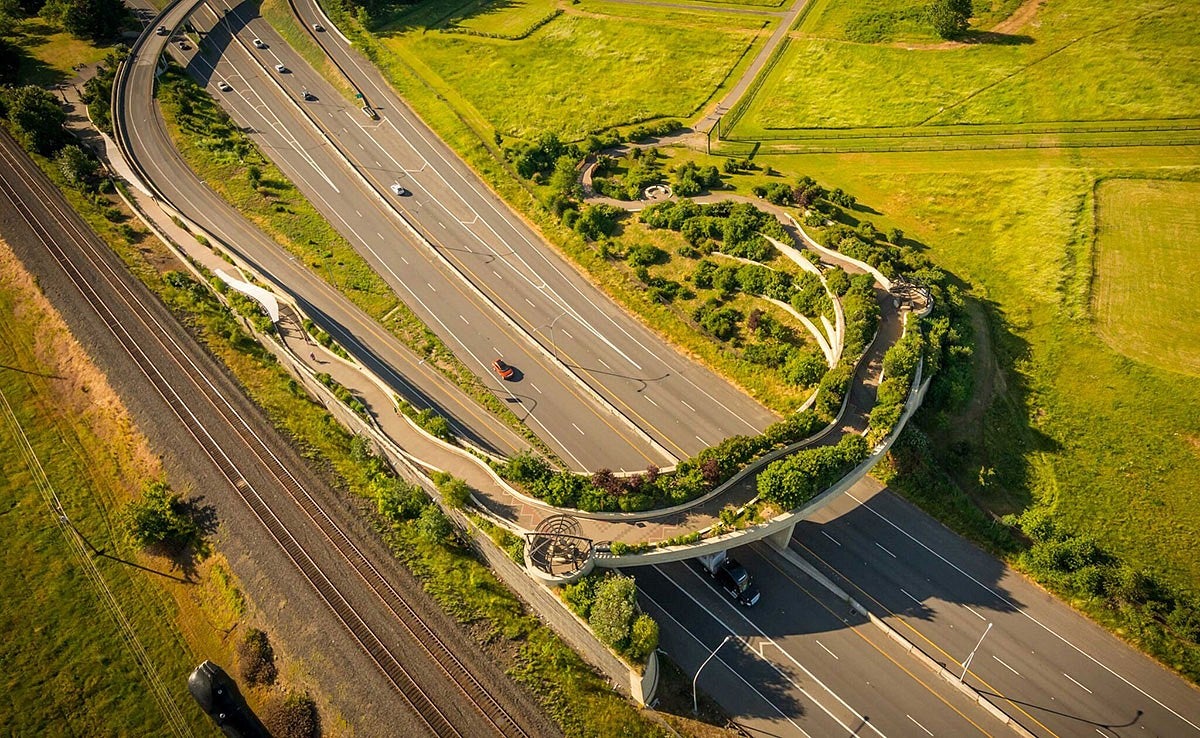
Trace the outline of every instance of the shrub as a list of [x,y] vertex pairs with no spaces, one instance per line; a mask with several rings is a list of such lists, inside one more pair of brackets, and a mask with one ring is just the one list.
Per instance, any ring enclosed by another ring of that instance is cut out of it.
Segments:
[[758,477],[757,488],[760,496],[789,510],[798,508],[831,486],[868,455],[867,443],[863,437],[855,434],[846,434],[837,445],[801,450],[783,459],[771,463]]
[[270,696],[263,708],[262,717],[263,724],[274,738],[316,738],[321,734],[319,717],[316,704],[309,695],[292,692],[285,695],[277,693]]
[[429,543],[444,544],[452,540],[455,530],[453,524],[437,505],[428,504],[424,506],[417,519],[417,528],[421,536]]
[[641,244],[633,246],[629,249],[626,258],[627,262],[633,267],[656,265],[666,263],[669,258],[667,252],[662,249],[652,245]]
[[592,607],[596,599],[596,587],[600,580],[598,575],[590,575],[582,578],[576,582],[565,586],[563,590],[563,599],[575,613],[586,620],[590,617]]
[[420,488],[389,475],[379,474],[372,481],[372,487],[375,493],[378,511],[386,520],[395,525],[419,516],[429,503],[429,498]]
[[607,576],[596,586],[595,599],[590,610],[590,622],[593,630],[601,641],[615,648],[619,648],[629,637],[635,612],[636,584],[633,578],[616,574]]
[[252,627],[238,644],[237,652],[239,671],[243,679],[251,685],[269,685],[274,683],[277,675],[277,668],[274,661],[273,649],[265,632]]
[[644,613],[638,615],[632,625],[627,654],[632,662],[639,663],[645,662],[649,655],[657,649],[659,640],[659,625],[652,617]]

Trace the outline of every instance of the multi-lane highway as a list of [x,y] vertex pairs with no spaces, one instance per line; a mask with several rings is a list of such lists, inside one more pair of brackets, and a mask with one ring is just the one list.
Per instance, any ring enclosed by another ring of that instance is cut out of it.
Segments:
[[661,623],[663,648],[691,675],[726,636],[732,636],[700,674],[699,685],[725,705],[753,736],[833,736],[838,735],[907,736],[1008,736],[1012,730],[949,684],[921,666],[865,618],[796,571],[763,543],[737,549],[737,558],[755,574],[763,593],[756,607],[746,608],[735,604],[712,586],[710,579],[689,562],[635,570],[643,606]]
[[[206,82],[238,122],[255,130],[263,148],[409,304],[494,391],[509,400],[530,425],[575,468],[635,468],[672,462],[733,433],[753,433],[774,417],[750,398],[678,355],[594,288],[476,180],[473,174],[397,101],[375,122],[345,100],[286,46],[261,19],[243,20],[244,6],[229,11],[201,4],[191,21],[207,34],[199,49],[187,55],[188,70]],[[169,198],[187,204],[195,199],[195,178],[184,176],[165,136],[145,129],[155,127],[157,110],[139,103],[140,118],[130,120],[134,154]],[[520,383],[504,383],[492,374],[489,363],[498,354],[522,371]],[[227,226],[228,212],[206,208],[197,211],[201,225]],[[139,65],[166,42],[152,37],[140,56]],[[131,76],[129,88],[134,100],[149,89]],[[388,187],[402,181],[410,196],[394,196]],[[218,90],[220,80],[230,84],[230,92]],[[276,73],[275,64],[285,64],[288,73]],[[318,99],[304,101],[304,90]]]
[[861,603],[936,660],[956,673],[987,627],[993,625],[972,661],[966,680],[1034,734],[1041,736],[1200,736],[1200,691],[1128,646],[998,561],[868,479],[846,495],[797,526],[792,546]]

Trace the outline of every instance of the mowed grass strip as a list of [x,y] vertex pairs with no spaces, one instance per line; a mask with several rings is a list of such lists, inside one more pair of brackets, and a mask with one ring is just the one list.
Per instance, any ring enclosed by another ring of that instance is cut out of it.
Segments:
[[1189,117],[1200,115],[1200,40],[1193,31],[1200,19],[1200,9],[1193,4],[1170,4],[1145,1],[1106,6],[1103,13],[1087,0],[1057,0],[1040,8],[1034,22],[1013,31],[1012,43],[867,45],[797,33],[733,133],[735,138],[786,137],[789,128],[881,127],[1021,122],[1086,121]]
[[1190,276],[1200,271],[1200,183],[1134,179],[1113,179],[1102,182],[1097,189],[1097,223],[1096,270],[1093,301],[1097,330],[1115,351],[1138,361],[1183,374],[1200,375],[1200,297]]
[[[8,665],[0,679],[8,735],[161,735],[166,719],[111,612],[103,604],[101,591],[87,578],[80,559],[37,488],[34,474],[6,420],[0,423],[0,507],[4,514],[3,564],[0,568],[0,627],[6,635],[0,643],[0,662]],[[133,431],[117,397],[43,299],[6,244],[0,243],[0,349],[0,386],[75,527],[96,547],[133,562],[140,558],[114,526],[118,506],[138,492],[144,481],[158,474],[157,462]],[[91,557],[151,660],[155,671],[197,735],[218,735],[186,691],[186,678],[198,659],[179,634],[175,602],[142,571],[109,558]],[[147,560],[144,565],[166,570],[165,561]]]
[[508,136],[533,138],[550,129],[566,139],[579,139],[591,131],[658,117],[690,118],[718,89],[757,37],[764,21],[729,17],[726,26],[679,24],[627,18],[620,21],[582,16],[569,11],[519,42],[444,33],[415,32],[384,37],[382,43],[406,60],[417,58],[433,75],[422,75],[437,89],[450,89],[449,100],[463,99],[493,128]]

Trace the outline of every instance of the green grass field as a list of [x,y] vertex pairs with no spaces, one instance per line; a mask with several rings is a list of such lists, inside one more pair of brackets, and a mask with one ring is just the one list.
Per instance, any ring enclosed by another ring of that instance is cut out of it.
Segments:
[[1097,329],[1114,350],[1137,361],[1171,371],[1194,376],[1200,375],[1200,300],[1188,276],[1200,270],[1200,183],[1131,179],[1115,179],[1103,181],[1097,189],[1098,231],[1094,291],[1094,310]]
[[[522,41],[499,40],[454,33],[414,30],[383,36],[383,46],[415,68],[420,76],[450,99],[467,116],[507,136],[534,137],[549,129],[570,140],[595,130],[657,117],[689,118],[716,94],[736,68],[749,61],[771,19],[711,13],[678,13],[668,17],[646,17],[645,9],[629,6],[633,11],[621,17],[595,14],[585,6],[575,6]],[[596,11],[624,10],[625,6],[608,5]],[[461,25],[474,22],[475,17],[457,22]]]
[[[862,0],[852,3],[846,3],[839,0],[813,0],[799,29],[808,35],[841,40],[853,40],[867,43],[897,41],[940,42],[924,17],[924,10],[928,3],[923,0]],[[986,30],[1007,17],[1021,4],[1021,0],[977,0],[973,3],[975,14],[971,24],[972,28]]]
[[[875,45],[848,43],[835,35],[824,35],[835,22],[823,22],[815,9],[792,40],[731,134],[735,139],[786,138],[793,129],[961,125],[965,124],[1106,121],[1200,117],[1200,38],[1193,32],[1200,18],[1200,7],[1193,3],[1165,4],[1147,1],[1103,6],[1084,0],[1055,0],[1040,8],[1031,23],[1012,31],[1011,42],[943,45]],[[854,4],[831,0],[818,10],[848,9]]]
[[[0,662],[7,664],[1,681],[7,734],[161,736],[167,720],[111,611],[102,603],[102,589],[83,572],[87,560],[75,551],[34,483],[34,473],[7,418],[0,422],[0,505],[5,517],[4,565],[0,569],[0,626],[6,635],[0,648]],[[7,317],[0,325],[0,387],[74,525],[93,545],[119,558],[166,571],[166,561],[141,558],[113,527],[117,507],[139,490],[143,481],[158,473],[157,462],[132,429],[113,393],[68,334],[58,317],[46,311],[31,280],[20,269],[7,246],[0,243],[0,310]],[[186,692],[186,677],[198,662],[197,652],[182,636],[177,620],[184,616],[162,579],[112,558],[91,557],[132,627],[131,631],[149,655],[155,675],[198,736],[219,734]],[[197,617],[191,628],[205,631],[206,621]]]

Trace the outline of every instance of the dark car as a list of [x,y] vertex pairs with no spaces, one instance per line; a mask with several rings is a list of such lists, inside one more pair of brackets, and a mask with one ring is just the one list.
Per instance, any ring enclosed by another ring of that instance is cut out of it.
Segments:
[[309,91],[305,90],[302,92],[302,96],[305,101],[316,101],[317,99],[315,95]]
[[726,557],[712,574],[718,585],[731,599],[747,607],[755,605],[760,600],[760,591],[747,570],[731,557]]
[[493,369],[500,378],[506,380],[511,379],[515,373],[515,369],[510,365],[505,362],[501,358],[497,358],[493,364]]
[[231,738],[268,738],[269,734],[246,704],[234,681],[220,666],[206,660],[188,678],[188,689],[202,709],[210,716],[225,735]]

